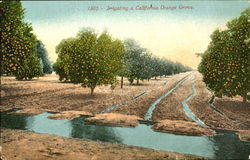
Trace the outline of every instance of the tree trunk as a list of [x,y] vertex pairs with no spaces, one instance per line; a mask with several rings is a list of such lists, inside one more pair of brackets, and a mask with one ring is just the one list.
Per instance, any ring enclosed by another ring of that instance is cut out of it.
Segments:
[[95,95],[94,94],[94,92],[95,86],[92,86],[90,87],[91,91],[91,96]]
[[146,79],[149,81],[150,79],[151,78]]
[[2,105],[2,91],[1,93],[2,90],[2,86],[1,88],[2,85],[0,80],[0,105]]
[[156,81],[156,77],[155,75],[155,79]]
[[243,97],[243,103],[247,103],[247,93],[245,93],[245,95]]
[[123,88],[123,75],[121,78],[121,88]]
[[139,79],[137,79],[137,85],[139,85]]

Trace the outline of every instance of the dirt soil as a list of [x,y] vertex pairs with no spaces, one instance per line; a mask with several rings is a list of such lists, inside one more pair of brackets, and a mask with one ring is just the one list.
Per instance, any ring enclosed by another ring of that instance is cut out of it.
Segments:
[[[81,87],[80,85],[59,82],[57,75],[49,75],[30,81],[17,81],[12,77],[1,77],[1,104],[0,111],[15,108],[24,108],[14,114],[37,114],[48,111],[51,112],[61,112],[50,118],[71,119],[83,114],[75,111],[87,112],[90,115],[95,115],[100,113],[109,106],[119,104],[132,98],[146,91],[151,91],[142,96],[133,100],[129,103],[118,107],[112,110],[111,113],[117,113],[125,115],[133,115],[143,119],[150,105],[161,96],[175,86],[175,84],[190,73],[184,73],[155,80],[145,81],[139,85],[130,85],[126,79],[123,90],[118,86],[112,91],[109,86],[98,86],[95,91],[95,96],[90,96],[90,89]],[[182,110],[181,102],[191,94],[191,87],[192,77],[196,76],[196,95],[192,98],[187,103],[193,113],[207,125],[212,128],[216,128],[232,130],[247,130],[243,133],[249,134],[250,127],[247,125],[250,121],[249,117],[250,113],[250,102],[247,103],[247,107],[243,106],[241,98],[230,98],[224,97],[221,99],[216,98],[214,104],[218,108],[226,114],[222,115],[210,108],[208,102],[212,96],[211,92],[207,90],[205,85],[202,81],[202,75],[194,71],[190,77],[174,91],[160,102],[157,106],[152,118],[154,122],[165,120],[180,120],[185,121],[184,130],[180,130],[175,125],[171,125],[176,132],[186,132],[185,134],[192,132],[197,132],[197,129],[187,128],[191,120],[186,116]],[[6,130],[2,133],[9,136],[1,136],[1,140],[6,142],[4,145],[8,151],[6,155],[13,156],[9,153],[14,153],[18,148],[15,147],[25,148],[17,152],[16,156],[31,158],[37,153],[39,159],[44,159],[44,155],[53,160],[53,156],[64,158],[73,156],[75,159],[85,156],[91,159],[90,152],[83,153],[78,150],[74,151],[70,151],[71,147],[54,148],[57,150],[45,149],[41,151],[36,151],[36,147],[41,148],[49,146],[54,146],[58,143],[52,141],[48,142],[44,136],[51,140],[54,136],[50,135],[37,134],[23,131],[16,131]],[[122,146],[117,144],[117,148],[110,147],[106,154],[102,145],[93,149],[97,152],[92,155],[100,158],[101,154],[108,159],[122,159],[124,155],[131,157],[135,156],[139,159],[146,157],[145,155],[151,156],[151,154],[141,152],[142,154],[135,152],[133,148],[129,151],[127,155]],[[25,139],[19,145],[17,141],[18,140],[7,142],[11,134],[19,138],[25,135],[36,135],[38,142],[35,138]],[[126,119],[120,118],[116,120],[119,125],[126,125]],[[77,140],[73,140],[77,148],[82,147],[76,145],[83,145]],[[66,143],[67,139],[62,138],[65,146],[72,146],[69,142]],[[30,145],[37,146],[31,149],[33,152],[28,153]],[[166,130],[158,124],[158,128],[163,128],[162,131]],[[242,137],[247,134],[242,135],[240,131],[239,134]],[[96,146],[101,143],[95,142]],[[20,152],[25,152],[22,156]],[[94,149],[99,149],[98,152]]]
[[[225,116],[221,114],[220,114],[211,108],[209,107],[208,102],[212,96],[211,92],[207,90],[205,85],[202,81],[202,77],[200,73],[195,73],[195,74],[197,78],[195,84],[196,82],[196,90],[197,94],[189,101],[187,103],[194,114],[200,119],[207,125],[213,128],[225,129],[230,130],[236,130],[243,129],[249,130],[250,128],[250,127],[245,126],[241,125],[238,121],[233,121]],[[231,114],[227,114],[230,113],[235,116],[238,120],[245,122],[249,121],[250,110],[249,109],[250,107],[246,107],[238,106],[239,102],[237,101],[230,101],[233,103],[223,109],[219,107],[219,109],[223,110],[224,113],[229,116]],[[221,103],[219,104],[216,99],[215,106],[220,106],[226,106],[227,102],[228,101],[218,101]],[[247,105],[250,105],[249,101]]]
[[48,116],[48,118],[55,119],[67,120],[71,120],[78,117],[83,116],[93,116],[93,114],[83,111],[64,111],[62,112]]
[[94,117],[86,118],[85,121],[89,123],[100,124],[109,125],[118,126],[135,127],[139,124],[138,120],[142,120],[142,119],[136,116],[131,115],[127,115],[114,113],[106,113],[102,114],[98,114]]
[[79,85],[69,83],[65,83],[59,82],[57,75],[47,75],[44,77],[40,77],[39,79],[35,79],[31,81],[16,81],[14,77],[1,77],[1,100],[2,102],[0,110],[6,110],[12,108],[22,108],[43,111],[43,112],[48,111],[56,112],[72,110],[79,111],[84,111],[92,113],[99,113],[109,106],[113,105],[118,104],[127,100],[148,90],[154,89],[162,86],[169,78],[158,78],[157,80],[153,80],[140,82],[142,84],[136,85],[129,85],[129,83],[125,78],[123,89],[118,86],[112,91],[109,86],[98,86],[95,90],[95,96],[90,96],[90,88],[84,88]]
[[[250,126],[250,102],[249,102],[246,104],[245,105],[242,101],[242,97],[235,97],[233,98],[224,97],[220,98],[216,98],[214,103],[214,107],[215,106],[224,113],[231,119],[235,120],[237,122],[242,124],[246,124]],[[236,106],[238,107],[235,107]]]
[[215,131],[212,130],[208,128],[201,127],[194,122],[185,121],[181,120],[162,120],[152,126],[152,128],[156,131],[164,132],[168,132],[176,134],[194,136],[212,136],[216,135]]
[[117,113],[131,115],[135,115],[139,117],[144,119],[146,113],[150,105],[159,98],[165,93],[171,89],[176,85],[176,83],[189,74],[190,73],[184,73],[176,75],[175,75],[169,78],[166,84],[166,85],[163,86],[159,88],[156,88],[150,92],[141,97],[138,98],[130,102],[130,103],[116,108],[111,111],[113,113]]
[[237,134],[238,134],[241,141],[245,141],[250,142],[250,130],[239,130]]
[[9,114],[22,114],[35,115],[45,112],[42,110],[36,109],[26,108],[25,109],[17,110],[18,111],[9,112]]
[[69,159],[78,160],[108,160],[112,159],[119,160],[142,160],[177,159],[207,159],[202,157],[190,155],[180,154],[171,152],[159,151],[138,147],[128,146],[120,144],[114,143],[97,142],[77,139],[66,138],[54,135],[33,133],[33,132],[17,130],[13,130],[1,128],[1,136],[2,156],[4,160],[56,160],[71,160]]
[[155,110],[153,113],[152,119],[155,121],[158,121],[166,119],[175,120],[180,120],[189,121],[193,121],[188,117],[187,117],[183,110],[181,102],[191,95],[192,93],[192,91],[191,84],[194,77],[195,76],[189,76],[189,78],[182,83],[178,88],[171,93],[165,98],[160,101]]

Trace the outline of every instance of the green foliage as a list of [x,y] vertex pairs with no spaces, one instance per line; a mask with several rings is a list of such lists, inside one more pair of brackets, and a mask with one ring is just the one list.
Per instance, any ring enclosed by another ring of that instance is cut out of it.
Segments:
[[32,32],[31,34],[32,28],[29,24],[24,24],[22,28],[23,30],[23,42],[25,42],[29,43],[29,46],[27,47],[26,54],[23,60],[24,60],[23,63],[19,64],[19,68],[14,74],[16,77],[16,79],[21,80],[25,79],[25,80],[29,79],[30,80],[35,77],[41,76],[42,74],[42,69],[41,69],[35,46],[36,44],[36,37]]
[[223,30],[215,30],[211,36],[212,40],[208,47],[206,51],[202,56],[202,62],[200,63],[199,70],[203,75],[203,79],[207,86],[214,92],[216,96],[220,97],[224,95],[231,97],[238,95],[243,97],[247,97],[247,94],[250,90],[250,40],[250,8],[249,8],[243,12],[239,18],[236,18],[231,21],[227,23],[227,29]]
[[66,76],[60,76],[60,78],[68,78],[71,82],[76,83],[81,83],[83,87],[90,87],[92,95],[94,90],[97,85],[110,84],[116,84],[116,77],[119,71],[122,67],[121,61],[123,57],[124,48],[122,43],[118,40],[114,40],[108,33],[104,32],[98,37],[93,30],[89,29],[84,29],[78,33],[77,37],[64,40],[58,45],[56,50],[58,54],[58,58],[56,63],[54,67],[56,72],[58,73],[62,70]]
[[61,59],[57,58],[56,64],[55,62],[53,65],[53,69],[56,73],[57,74],[59,75],[59,80],[62,81],[68,81],[69,80],[68,75],[67,75],[62,62]]
[[177,63],[171,62],[171,61],[164,58],[160,58],[152,56],[147,49],[140,47],[140,46],[135,40],[131,39],[128,39],[124,41],[125,51],[125,53],[123,61],[123,67],[120,73],[118,74],[121,76],[127,77],[131,84],[133,83],[134,79],[136,79],[138,83],[139,81],[137,80],[151,79],[149,78],[160,76],[164,76],[174,74],[191,70],[191,68],[181,65],[183,64]]
[[39,62],[36,56],[35,47],[35,42],[36,38],[32,31],[32,27],[28,24],[23,21],[24,15],[24,9],[23,9],[20,1],[4,1],[0,3],[0,15],[1,19],[0,24],[0,51],[1,55],[0,59],[1,63],[1,67],[0,74],[14,74],[18,80],[26,79],[30,79],[36,76],[41,75]]
[[39,40],[37,40],[36,43],[36,51],[38,55],[38,57],[41,63],[39,64],[41,64],[42,72],[45,74],[51,74],[53,70],[52,67],[51,61],[49,59],[47,50],[45,48],[44,44]]

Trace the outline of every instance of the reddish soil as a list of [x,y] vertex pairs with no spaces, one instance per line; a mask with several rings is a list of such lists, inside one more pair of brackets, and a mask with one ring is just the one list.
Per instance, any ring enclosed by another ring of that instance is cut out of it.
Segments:
[[[208,102],[210,99],[212,95],[207,89],[205,85],[202,81],[202,77],[200,73],[196,73],[197,80],[196,81],[196,89],[197,93],[188,103],[189,106],[194,114],[206,124],[212,127],[213,128],[218,128],[231,130],[246,129],[250,129],[249,127],[247,127],[243,126],[238,123],[227,118],[227,117],[220,114],[209,107]],[[244,107],[239,107],[238,109],[238,102],[233,102],[233,105],[229,105],[222,110],[227,114],[231,111],[240,110],[234,113],[233,113],[237,119],[240,119],[241,121],[245,121],[245,122],[249,120],[250,110]],[[225,106],[227,102],[226,101],[224,102],[220,101],[223,106]],[[217,102],[214,105],[219,106]],[[240,112],[242,114],[237,114]],[[240,116],[243,115],[245,116]]]
[[216,135],[215,131],[212,130],[208,128],[201,127],[194,122],[185,121],[181,120],[162,120],[152,126],[153,129],[157,131],[164,132],[168,132],[176,134],[186,135],[195,136],[212,136]]
[[118,107],[111,111],[113,113],[118,113],[123,114],[134,115],[144,118],[145,115],[150,105],[159,98],[165,93],[169,90],[173,88],[176,84],[176,83],[189,74],[190,73],[183,73],[181,74],[175,75],[169,78],[165,86],[159,87],[161,88],[156,88],[149,93],[132,101],[128,104]]
[[1,128],[1,140],[2,152],[0,155],[3,160],[56,160],[108,160],[112,159],[119,160],[123,160],[127,159],[132,160],[147,160],[152,159],[156,160],[175,159],[208,159],[197,156],[182,154],[175,153],[171,152],[159,151],[138,147],[128,146],[120,144],[114,143],[95,142],[86,140],[66,138],[54,135],[44,134],[40,134],[26,131],[5,129]]
[[136,116],[130,115],[126,115],[114,113],[105,113],[103,114],[98,114],[94,117],[86,118],[85,121],[89,123],[102,124],[108,125],[121,126],[132,127],[136,127],[138,124],[139,122],[137,121],[142,119]]
[[243,141],[245,141],[250,142],[250,130],[238,130],[240,131],[236,134],[238,134],[240,139]]
[[248,124],[250,127],[250,102],[249,102],[245,104],[242,101],[242,97],[236,97],[232,98],[224,97],[222,98],[216,98],[214,104],[217,108],[227,115],[230,119],[232,119],[236,121],[236,123],[243,124]]
[[[12,108],[24,108],[14,114],[38,114],[45,111],[56,112],[60,113],[51,118],[66,119],[71,119],[79,116],[83,114],[82,112],[95,115],[101,112],[109,106],[121,103],[129,99],[146,91],[150,90],[152,91],[136,99],[125,105],[120,106],[110,112],[115,113],[124,114],[114,120],[111,116],[101,117],[102,121],[114,125],[124,125],[129,127],[128,122],[136,126],[137,122],[124,118],[127,115],[134,115],[143,119],[150,105],[161,96],[175,86],[177,82],[190,73],[184,73],[155,80],[145,81],[140,85],[129,85],[129,82],[125,80],[124,88],[122,89],[118,86],[112,91],[109,86],[98,86],[95,91],[95,96],[90,96],[90,90],[74,84],[58,82],[56,75],[49,75],[30,81],[17,81],[12,77],[1,77],[1,104],[0,111]],[[184,113],[182,109],[181,102],[189,96],[192,92],[191,87],[192,77],[196,76],[196,90],[197,94],[187,103],[194,114],[206,124],[212,128],[217,128],[235,130],[246,130],[243,132],[239,132],[240,137],[244,140],[249,133],[250,127],[244,124],[249,124],[250,106],[249,102],[244,106],[239,97],[233,98],[224,97],[221,99],[216,98],[214,104],[218,108],[226,115],[220,114],[209,107],[208,102],[212,95],[207,89],[205,85],[202,81],[202,76],[197,72],[192,72],[192,75],[172,93],[161,101],[156,108],[152,118],[155,121],[166,121],[170,120],[173,122],[165,123],[154,128],[159,131],[186,134],[193,134],[201,131],[200,128],[194,128],[189,124],[190,120]],[[169,159],[173,158],[194,157],[172,153],[155,151],[136,147],[130,147],[118,144],[103,143],[69,139],[51,135],[39,134],[23,131],[7,130],[3,128],[1,138],[4,156],[8,159],[48,159],[82,159],[83,156],[89,159],[142,159],[146,158],[153,159]],[[179,127],[172,121],[178,120],[185,121]],[[110,123],[117,120],[116,124]],[[174,128],[170,131],[166,128]],[[101,121],[94,119],[99,123]],[[163,84],[167,81],[166,85]]]
[[188,117],[187,117],[183,110],[181,102],[187,98],[188,96],[192,94],[191,84],[192,80],[195,77],[191,76],[186,80],[175,90],[165,98],[161,100],[161,101],[157,106],[157,107],[153,113],[152,119],[155,121],[158,121],[166,119],[174,120],[178,120],[193,121]]
[[48,116],[48,118],[55,119],[70,120],[71,120],[78,117],[83,116],[93,116],[92,114],[84,111],[64,111],[62,112]]
[[0,110],[6,110],[12,108],[28,108],[33,110],[50,111],[57,112],[70,110],[81,111],[85,111],[93,113],[99,113],[105,109],[106,107],[120,103],[137,95],[147,90],[157,88],[162,86],[168,78],[163,78],[156,80],[145,81],[139,85],[129,85],[128,81],[124,79],[124,87],[122,90],[119,85],[112,91],[109,86],[98,86],[95,90],[95,95],[90,97],[90,89],[81,87],[82,86],[69,83],[65,83],[59,82],[57,75],[47,75],[44,77],[40,77],[39,79],[35,79],[31,81],[17,81],[12,77],[1,77],[1,92],[1,96],[2,104]]

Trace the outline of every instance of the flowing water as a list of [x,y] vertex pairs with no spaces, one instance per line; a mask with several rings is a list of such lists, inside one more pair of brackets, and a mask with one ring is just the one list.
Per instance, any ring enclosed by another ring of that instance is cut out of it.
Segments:
[[97,141],[110,142],[115,142],[134,146],[138,146],[160,150],[191,154],[212,158],[229,159],[247,159],[250,152],[250,143],[240,141],[235,132],[231,131],[216,130],[219,135],[213,137],[199,136],[187,136],[164,133],[156,132],[151,129],[151,125],[140,124],[135,128],[104,126],[87,124],[83,121],[86,117],[81,117],[70,120],[59,120],[49,119],[46,117],[54,113],[45,112],[41,114],[33,116],[23,115],[8,114],[8,112],[1,112],[1,126],[6,128],[27,130],[39,133],[44,133],[53,134],[66,137],[86,139]]
[[182,79],[170,90],[164,94],[153,103],[151,104],[144,118],[144,120],[148,120],[147,121],[151,120],[153,112],[155,109],[158,103],[160,103],[160,101],[166,97],[176,89],[187,79],[189,75],[186,76]]
[[197,117],[195,115],[188,106],[187,103],[192,97],[196,95],[195,84],[195,79],[193,79],[192,84],[192,94],[183,101],[182,102],[182,106],[185,114],[195,122],[199,125],[203,127],[207,127],[205,123],[203,122]]

